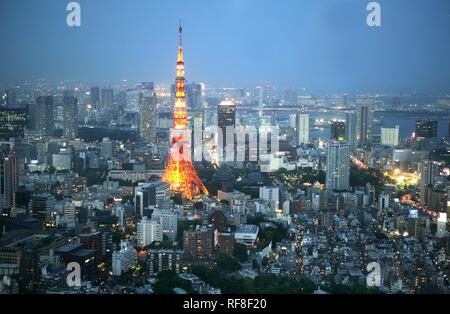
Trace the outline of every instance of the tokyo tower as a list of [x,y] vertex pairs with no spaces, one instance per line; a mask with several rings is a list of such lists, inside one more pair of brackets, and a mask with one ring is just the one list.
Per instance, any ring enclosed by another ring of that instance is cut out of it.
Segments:
[[170,133],[171,145],[168,162],[166,166],[165,171],[162,177],[162,181],[170,183],[170,190],[181,193],[182,197],[190,199],[200,196],[201,193],[208,195],[208,191],[201,181],[192,163],[191,158],[190,138],[191,133],[188,127],[185,93],[185,80],[184,65],[182,45],[182,28],[180,19],[179,34],[179,40],[178,57],[176,69],[176,83],[175,100],[173,120],[173,126]]

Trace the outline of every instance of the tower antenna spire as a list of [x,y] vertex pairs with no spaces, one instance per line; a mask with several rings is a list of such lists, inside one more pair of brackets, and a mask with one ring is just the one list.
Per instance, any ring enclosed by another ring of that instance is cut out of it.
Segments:
[[183,18],[179,17],[179,30],[178,28],[179,34],[179,45],[181,48],[182,44],[182,19]]

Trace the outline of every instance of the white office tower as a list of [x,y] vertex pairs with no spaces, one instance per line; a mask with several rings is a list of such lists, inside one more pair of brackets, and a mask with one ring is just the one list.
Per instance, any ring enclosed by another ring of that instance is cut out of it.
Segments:
[[137,225],[137,242],[138,246],[144,247],[156,241],[162,241],[163,239],[162,227],[160,223],[147,219],[147,217],[143,217],[141,221]]
[[343,141],[337,141],[333,140],[328,143],[327,155],[326,170],[326,186],[328,190],[338,191],[348,191],[349,189],[350,163],[349,165],[349,146],[347,142]]
[[397,125],[396,124],[395,128],[381,128],[381,143],[382,145],[391,146],[398,146],[399,142],[399,126]]
[[129,247],[127,241],[121,241],[120,246],[120,250],[113,252],[112,257],[112,272],[114,276],[119,276],[123,273],[129,270],[129,269],[137,264],[137,253],[135,249],[131,247]]
[[163,209],[155,209],[152,214],[152,220],[158,222],[162,227],[162,233],[167,236],[168,240],[173,241],[175,241],[177,237],[177,225],[178,219],[177,214],[173,213],[171,210]]
[[268,202],[270,207],[271,211],[274,212],[279,209],[279,188],[277,187],[271,187],[265,186],[259,188],[259,198],[260,198]]
[[447,213],[440,212],[437,221],[437,228],[436,237],[440,238],[444,237],[447,233]]
[[309,114],[304,114],[298,113],[296,119],[296,129],[297,145],[308,144],[309,142]]

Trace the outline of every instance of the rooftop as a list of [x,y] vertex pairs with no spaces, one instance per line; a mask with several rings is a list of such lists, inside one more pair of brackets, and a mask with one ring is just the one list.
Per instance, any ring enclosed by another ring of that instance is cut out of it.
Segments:
[[259,229],[260,228],[256,225],[246,224],[241,224],[236,231],[236,233],[258,233]]

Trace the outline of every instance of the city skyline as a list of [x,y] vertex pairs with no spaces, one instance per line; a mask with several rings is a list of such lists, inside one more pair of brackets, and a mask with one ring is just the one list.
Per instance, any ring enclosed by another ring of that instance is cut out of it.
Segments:
[[[447,40],[450,3],[437,1],[435,6],[403,7],[404,1],[327,0],[325,4],[284,0],[290,7],[266,1],[161,1],[124,3],[117,0],[69,2],[66,7],[45,2],[19,0],[13,4],[0,4],[0,32],[8,49],[0,49],[0,66],[7,65],[1,74],[11,82],[18,76],[27,77],[22,84],[0,82],[0,294],[145,294],[163,306],[190,309],[262,309],[279,307],[272,295],[334,294],[450,294],[450,122],[449,61],[450,44]],[[416,27],[412,36],[405,23],[425,15],[424,28]],[[186,295],[167,303],[157,296],[165,294]],[[51,79],[59,75],[90,77],[70,80]],[[55,14],[66,18],[62,31],[56,23]],[[45,73],[46,80],[35,79],[33,73]],[[211,295],[211,301],[195,301],[203,295]],[[130,80],[116,80],[125,70]],[[404,15],[394,15],[392,10],[401,8]],[[10,33],[1,28],[3,21],[10,27]],[[405,87],[409,92],[388,92]],[[224,303],[220,295],[232,295]],[[92,20],[101,11],[101,20]],[[354,30],[354,21],[363,25]],[[102,83],[91,83],[102,76]],[[149,29],[156,35],[148,39]]]
[[[56,4],[46,1],[18,1],[3,3],[0,33],[6,44],[0,53],[0,64],[3,69],[0,81],[16,81],[41,78],[52,80],[99,81],[155,81],[169,84],[173,75],[170,65],[175,57],[171,52],[176,45],[171,24],[181,15],[188,31],[185,53],[191,62],[187,67],[187,81],[204,82],[210,86],[227,86],[246,87],[267,83],[282,87],[304,88],[327,92],[449,92],[450,45],[446,39],[446,31],[450,25],[450,2],[436,0],[433,7],[416,0],[413,6],[408,1],[380,2],[382,9],[382,26],[371,28],[366,23],[368,1],[328,1],[324,4],[314,4],[303,1],[285,1],[285,6],[269,1],[230,1],[226,3],[185,2],[175,1],[137,2],[132,6],[115,1],[79,1],[81,8],[81,27],[66,26],[66,3]],[[149,12],[158,12],[152,18],[148,18]]]

